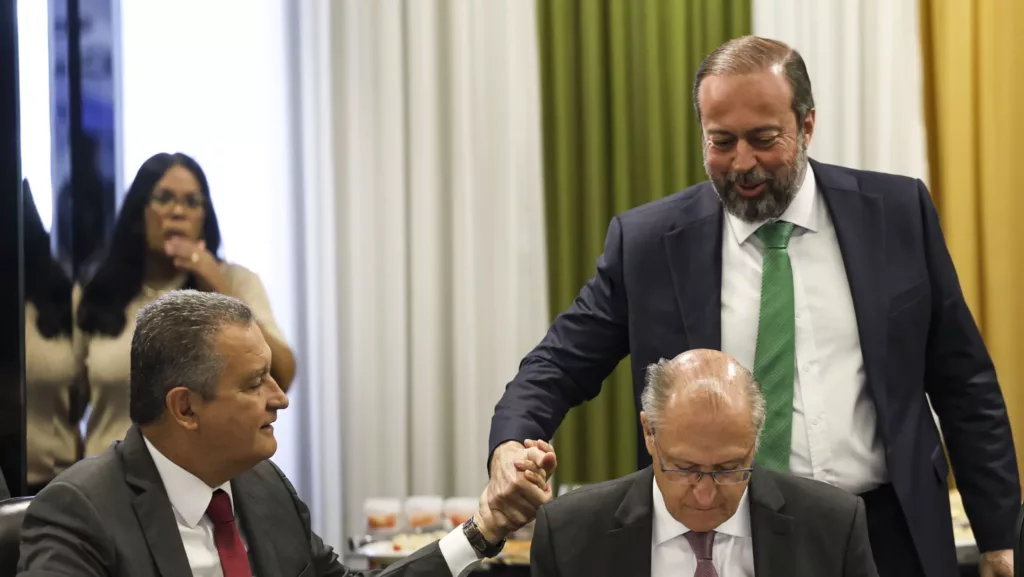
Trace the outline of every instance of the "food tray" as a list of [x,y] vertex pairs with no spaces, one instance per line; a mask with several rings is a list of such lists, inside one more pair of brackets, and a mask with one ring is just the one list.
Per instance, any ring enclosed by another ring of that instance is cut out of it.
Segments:
[[[396,550],[395,540],[389,539],[370,541],[367,536],[357,542],[350,542],[350,546],[354,554],[365,558],[375,566],[383,567],[397,562],[412,554],[417,549],[407,548],[400,548]],[[501,554],[496,558],[485,560],[484,564],[495,564],[513,566],[529,566],[529,555],[530,541],[509,539]],[[443,537],[445,533],[441,533],[437,538]]]

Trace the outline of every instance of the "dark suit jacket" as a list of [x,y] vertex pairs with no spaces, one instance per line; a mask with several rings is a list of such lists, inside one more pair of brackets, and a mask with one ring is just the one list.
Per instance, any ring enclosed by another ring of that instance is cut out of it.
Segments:
[[[885,446],[888,471],[928,576],[955,575],[956,567],[947,488],[947,465],[926,398],[927,393],[939,418],[955,474],[978,544],[983,551],[1012,548],[1015,516],[1021,501],[1016,458],[1006,410],[992,362],[964,299],[930,196],[923,183],[912,178],[855,170],[811,162],[820,191],[834,223],[854,303],[868,388],[876,407],[878,432]],[[723,208],[711,184],[706,182],[612,218],[595,276],[584,286],[573,305],[555,320],[541,343],[527,355],[496,408],[491,427],[491,450],[507,439],[550,438],[570,408],[598,395],[603,381],[625,355],[630,353],[637,411],[646,365],[691,349],[721,349],[720,303]],[[651,463],[638,433],[639,468]]]
[[[26,577],[157,577],[180,577],[192,575],[167,493],[138,428],[131,428],[124,439],[99,456],[77,463],[62,473],[36,496],[26,513],[23,526],[19,576]],[[339,563],[337,554],[311,531],[309,511],[279,469],[267,460],[231,482],[236,513],[248,544],[254,574],[259,577],[357,576]],[[448,567],[436,543],[387,570],[386,575],[451,577]]]
[[[868,538],[863,500],[827,484],[764,470],[756,470],[748,488],[755,574],[760,577],[878,577]],[[532,577],[619,576],[643,577],[651,575],[653,516],[653,470],[649,467],[628,476],[582,489],[558,498],[541,508],[538,514],[531,551]]]

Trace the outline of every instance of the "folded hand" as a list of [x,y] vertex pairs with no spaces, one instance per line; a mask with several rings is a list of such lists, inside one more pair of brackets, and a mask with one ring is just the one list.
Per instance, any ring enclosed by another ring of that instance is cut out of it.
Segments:
[[551,500],[552,492],[548,480],[558,463],[552,446],[544,441],[527,440],[524,445],[508,443],[499,448],[501,452],[495,451],[491,480],[481,496],[479,508],[475,520],[485,538],[492,543],[496,543],[533,520],[539,507]]

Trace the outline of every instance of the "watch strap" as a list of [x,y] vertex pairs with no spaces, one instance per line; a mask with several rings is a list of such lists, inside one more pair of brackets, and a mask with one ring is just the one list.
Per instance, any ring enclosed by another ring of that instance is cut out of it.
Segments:
[[496,544],[490,543],[483,535],[477,526],[473,518],[469,518],[462,526],[463,531],[473,549],[483,558],[491,558],[496,556],[503,550],[506,540],[504,539]]

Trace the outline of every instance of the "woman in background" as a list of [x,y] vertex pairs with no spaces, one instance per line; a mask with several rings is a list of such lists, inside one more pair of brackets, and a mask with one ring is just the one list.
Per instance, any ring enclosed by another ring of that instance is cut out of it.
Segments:
[[77,403],[71,391],[77,371],[72,345],[72,285],[68,276],[51,254],[50,239],[38,214],[28,182],[23,181],[25,318],[24,322],[25,356],[26,472],[29,496],[36,494],[50,481],[79,458],[80,434],[78,428],[80,412],[71,407]]
[[85,441],[85,455],[90,456],[103,452],[114,440],[121,440],[131,424],[129,413],[130,383],[130,346],[138,310],[168,291],[185,288],[222,293],[240,299],[252,308],[272,353],[271,375],[286,392],[295,375],[295,359],[273,318],[266,292],[260,279],[247,268],[219,260],[220,233],[206,178],[200,166],[188,155],[160,153],[148,159],[139,170],[126,196],[115,226],[109,253],[80,294],[76,287],[76,352],[84,364],[91,406]]

